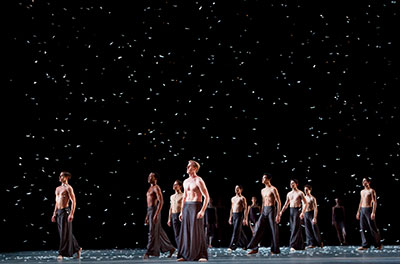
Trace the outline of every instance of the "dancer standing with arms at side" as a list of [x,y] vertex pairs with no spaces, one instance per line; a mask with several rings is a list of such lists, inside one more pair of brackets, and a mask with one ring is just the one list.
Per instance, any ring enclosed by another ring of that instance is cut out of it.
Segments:
[[[208,256],[206,238],[204,230],[204,214],[209,201],[209,194],[205,183],[201,177],[197,175],[200,165],[199,163],[193,160],[189,160],[187,167],[187,174],[190,176],[183,182],[184,192],[182,204],[182,213],[179,215],[182,222],[178,250],[178,261],[199,261],[204,262],[208,261]],[[204,197],[203,205],[202,202],[202,197]]]
[[341,246],[343,245],[347,245],[346,235],[345,220],[345,211],[344,206],[341,205],[341,202],[339,198],[335,198],[335,202],[336,202],[335,206],[332,207],[332,225],[334,226],[337,233],[338,239]]
[[247,203],[246,198],[242,195],[243,187],[240,185],[235,185],[235,191],[236,195],[231,198],[231,205],[230,216],[228,221],[231,226],[233,223],[233,231],[230,244],[227,252],[231,252],[232,250],[236,250],[238,246],[244,248],[246,248],[248,241],[243,229],[243,225],[247,225]]
[[261,191],[262,201],[262,205],[261,214],[256,224],[253,236],[247,247],[252,250],[248,253],[249,255],[258,253],[258,246],[260,242],[267,227],[270,229],[271,236],[271,254],[280,254],[279,243],[279,238],[278,225],[280,221],[281,200],[278,191],[271,183],[272,176],[265,172],[262,178],[262,183],[266,185]]
[[305,185],[304,189],[306,200],[308,205],[307,207],[307,211],[305,212],[304,221],[305,228],[306,234],[306,243],[308,248],[313,248],[318,246],[322,248],[323,244],[321,238],[319,228],[317,223],[318,207],[317,202],[315,197],[311,194],[312,188],[310,185]]
[[[303,241],[302,231],[300,223],[301,219],[303,219],[308,206],[304,193],[298,189],[298,180],[292,179],[290,182],[290,187],[293,189],[287,195],[285,204],[280,214],[282,215],[289,205],[290,207],[290,229],[291,233],[290,240],[290,251],[303,250],[305,249],[304,240]],[[303,205],[302,211],[301,209],[302,203]]]
[[[52,222],[57,222],[60,239],[59,249],[58,254],[58,259],[61,260],[65,257],[72,257],[76,252],[78,260],[80,258],[82,249],[78,244],[72,232],[72,224],[76,207],[76,200],[74,192],[72,186],[67,183],[71,178],[71,173],[64,171],[59,174],[59,181],[61,182],[61,186],[57,187],[55,192],[56,200],[54,211],[53,215],[51,219]],[[71,201],[71,207],[69,207],[69,201]]]
[[148,176],[148,182],[150,186],[146,194],[147,200],[147,212],[145,220],[145,224],[149,226],[148,239],[147,250],[143,257],[143,258],[148,260],[149,256],[159,256],[160,252],[165,252],[169,251],[168,257],[171,257],[175,250],[168,237],[161,225],[161,210],[163,206],[164,202],[162,192],[160,188],[157,184],[159,177],[158,173],[152,172]]
[[167,224],[170,226],[172,225],[175,237],[175,241],[177,246],[179,245],[179,236],[181,225],[181,223],[179,219],[179,214],[181,213],[182,205],[183,194],[181,188],[182,190],[182,183],[180,180],[176,180],[173,185],[173,189],[176,193],[170,196],[170,206],[168,220]]
[[357,220],[360,220],[360,225],[362,242],[362,246],[357,250],[367,250],[373,244],[378,250],[382,250],[382,244],[380,240],[380,233],[377,227],[375,219],[375,215],[377,206],[377,201],[376,194],[375,190],[370,187],[371,180],[368,178],[363,178],[362,183],[364,187],[360,194],[361,198],[360,199],[359,207],[356,216]]

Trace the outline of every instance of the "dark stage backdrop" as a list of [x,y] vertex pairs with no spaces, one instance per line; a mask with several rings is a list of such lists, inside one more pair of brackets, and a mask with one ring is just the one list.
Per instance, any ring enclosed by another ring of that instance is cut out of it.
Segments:
[[[4,140],[7,146],[0,188],[3,203],[0,222],[1,251],[54,249],[58,247],[57,227],[50,220],[54,206],[54,194],[60,170],[70,171],[78,205],[74,222],[74,232],[82,248],[145,248],[147,231],[143,224],[146,210],[147,176],[151,170],[161,174],[159,184],[164,192],[163,225],[172,239],[172,230],[165,225],[173,181],[184,178],[188,159],[196,159],[202,166],[199,172],[207,184],[210,194],[219,210],[220,228],[216,246],[228,246],[232,228],[227,225],[231,197],[236,184],[242,184],[248,202],[254,194],[260,201],[261,179],[263,172],[273,173],[272,183],[277,187],[284,203],[291,178],[298,178],[301,190],[305,184],[311,184],[319,205],[319,224],[325,244],[338,244],[331,222],[331,208],[336,197],[341,198],[347,211],[347,226],[350,244],[361,244],[356,216],[362,177],[370,176],[378,195],[377,221],[385,244],[399,244],[399,225],[396,219],[400,172],[400,103],[396,91],[399,87],[398,29],[400,10],[398,1],[350,1],[276,0],[188,1],[184,0],[152,1],[114,1],[91,0],[71,1],[17,0],[9,4],[6,37],[6,84],[3,90],[11,93],[2,99],[7,106],[2,129],[10,133]],[[287,246],[289,238],[288,215],[286,211],[280,226],[281,246]]]

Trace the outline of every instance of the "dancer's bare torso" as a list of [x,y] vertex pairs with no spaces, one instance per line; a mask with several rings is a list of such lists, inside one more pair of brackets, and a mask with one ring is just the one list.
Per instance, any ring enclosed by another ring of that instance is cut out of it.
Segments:
[[183,183],[183,185],[186,195],[186,200],[184,201],[192,201],[201,202],[202,200],[202,194],[200,189],[200,185],[203,184],[204,186],[204,183],[201,177],[197,176],[195,177],[190,177],[186,179]]
[[372,207],[372,205],[374,198],[375,194],[374,190],[370,188],[371,189],[365,189],[361,191],[361,207]]
[[288,197],[290,201],[290,205],[289,206],[293,208],[301,207],[302,206],[302,202],[304,195],[302,191],[298,190],[293,190],[288,193]]
[[58,187],[57,187],[55,192],[56,198],[56,208],[58,209],[62,209],[68,207],[69,205],[70,196],[69,191],[71,187],[68,185],[63,185]]
[[182,205],[183,193],[178,193],[171,195],[170,199],[171,205],[171,210],[173,214],[182,212],[181,211]]
[[273,186],[269,186],[271,187],[266,187],[262,189],[263,205],[264,206],[275,206],[276,201],[275,190],[276,188]]
[[232,211],[233,213],[237,213],[242,212],[245,208],[245,197],[241,196],[235,196],[231,198],[232,206]]

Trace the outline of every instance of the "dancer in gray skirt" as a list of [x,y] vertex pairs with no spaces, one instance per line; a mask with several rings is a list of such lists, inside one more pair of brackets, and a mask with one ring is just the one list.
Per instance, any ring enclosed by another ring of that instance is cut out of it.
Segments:
[[[305,249],[300,222],[304,217],[305,212],[308,206],[305,197],[304,193],[298,189],[298,182],[295,178],[290,181],[290,187],[293,189],[287,195],[286,201],[284,205],[280,214],[282,215],[285,210],[290,206],[290,229],[291,233],[290,238],[290,250],[292,251],[301,250]],[[301,208],[303,203],[303,208]]]
[[306,199],[308,206],[306,213],[305,211],[304,221],[306,237],[306,240],[307,248],[321,247],[322,249],[323,245],[319,229],[317,222],[318,208],[316,198],[311,194],[312,188],[310,185],[305,185],[304,190]]
[[364,187],[360,194],[361,197],[356,217],[360,221],[360,225],[362,242],[362,246],[357,250],[367,250],[372,244],[376,249],[381,250],[382,248],[382,244],[380,240],[380,233],[377,227],[375,219],[375,215],[377,206],[377,201],[376,194],[375,190],[370,187],[371,180],[369,178],[365,178],[361,181]]
[[174,247],[171,243],[166,233],[161,225],[161,214],[160,214],[163,204],[163,198],[161,190],[157,183],[159,177],[157,173],[151,172],[148,177],[148,182],[150,185],[146,195],[147,197],[147,212],[145,220],[145,225],[149,224],[148,243],[146,252],[142,258],[147,259],[151,256],[159,256],[160,252],[165,252],[169,251],[168,257],[172,256],[176,249]]
[[[184,190],[183,201],[183,210],[180,216],[182,222],[179,240],[177,260],[180,261],[200,261],[204,262],[208,261],[208,256],[206,239],[204,227],[204,214],[209,201],[209,196],[207,188],[202,178],[197,175],[200,165],[197,161],[189,160],[187,167],[187,173],[189,176],[183,183]],[[202,205],[202,197],[204,197],[204,201]]]

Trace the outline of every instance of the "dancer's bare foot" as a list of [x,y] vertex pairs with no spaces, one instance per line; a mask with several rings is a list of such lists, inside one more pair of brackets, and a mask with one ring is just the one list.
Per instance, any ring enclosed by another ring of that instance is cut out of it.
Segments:
[[208,247],[208,248],[212,248],[212,247],[211,243]]
[[232,251],[231,247],[230,249],[229,247],[227,250],[228,253],[231,253]]
[[255,249],[251,250],[251,251],[247,253],[247,255],[251,255],[256,254],[258,253],[258,249]]
[[197,261],[202,262],[207,262],[209,261],[205,258],[201,258]]
[[148,259],[149,258],[149,254],[145,253],[143,257],[143,259]]
[[183,258],[179,258],[179,259],[176,260],[178,261],[187,261]]
[[57,260],[63,260],[63,256],[62,255],[58,255]]
[[174,248],[170,250],[169,253],[168,258],[172,258],[171,257],[176,250],[175,248]]
[[295,252],[297,250],[292,247],[291,249],[290,247],[290,252]]
[[77,259],[80,259],[81,257],[82,248],[81,247],[77,253]]
[[384,245],[381,245],[375,248],[378,250],[382,250],[383,246]]
[[362,251],[368,250],[369,249],[364,247],[360,247],[358,248],[357,249],[357,250]]
[[317,246],[309,245],[311,246],[307,246],[307,248],[311,249],[316,247]]

